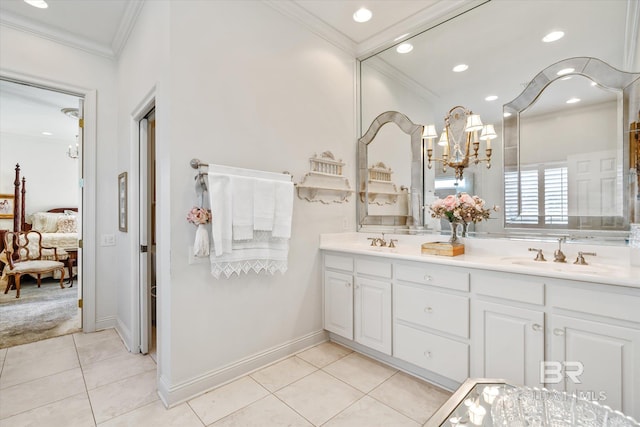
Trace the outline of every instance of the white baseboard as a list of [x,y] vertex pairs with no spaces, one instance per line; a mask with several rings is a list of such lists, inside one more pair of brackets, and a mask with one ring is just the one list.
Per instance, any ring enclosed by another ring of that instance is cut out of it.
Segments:
[[[116,331],[120,336],[125,346],[129,352],[134,352],[132,349],[132,335],[131,330],[118,319],[115,327]],[[136,353],[139,351],[135,351]]]
[[115,316],[109,316],[101,319],[97,319],[95,323],[95,329],[93,330],[84,330],[84,332],[94,332],[106,329],[115,328],[117,327],[117,320]]
[[237,361],[228,365],[182,383],[172,385],[161,372],[158,381],[158,394],[166,407],[172,407],[254,371],[310,347],[326,341],[328,336],[326,331],[320,330],[290,341]]

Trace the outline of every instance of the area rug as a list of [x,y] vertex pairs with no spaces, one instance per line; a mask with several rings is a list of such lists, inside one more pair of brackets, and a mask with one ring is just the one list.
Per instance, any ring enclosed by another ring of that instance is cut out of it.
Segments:
[[65,283],[65,289],[61,289],[57,280],[43,279],[41,287],[37,287],[35,280],[27,279],[21,285],[21,291],[20,298],[15,299],[16,291],[11,289],[6,295],[3,288],[0,293],[0,348],[4,348],[36,341],[79,331],[81,326],[80,317],[80,311],[77,305],[77,287],[70,288]]

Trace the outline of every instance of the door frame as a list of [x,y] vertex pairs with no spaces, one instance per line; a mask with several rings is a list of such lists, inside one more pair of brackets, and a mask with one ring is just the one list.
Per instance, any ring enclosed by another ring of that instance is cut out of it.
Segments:
[[70,94],[84,99],[84,118],[83,147],[80,151],[84,174],[79,177],[82,187],[80,198],[79,212],[81,217],[82,242],[83,248],[79,253],[78,264],[82,266],[78,271],[78,280],[82,280],[83,305],[82,310],[82,332],[94,332],[96,328],[96,217],[97,212],[96,203],[96,189],[97,185],[96,174],[97,140],[97,90],[73,85],[65,82],[57,81],[0,68],[0,78],[20,83],[33,85],[46,89]]
[[142,310],[141,286],[140,281],[141,275],[140,258],[140,215],[141,211],[140,200],[140,190],[142,183],[140,179],[140,124],[156,105],[156,86],[154,85],[133,110],[130,119],[130,168],[131,174],[130,195],[129,199],[134,208],[130,213],[131,217],[138,219],[131,222],[129,229],[131,236],[130,242],[131,264],[131,281],[133,285],[131,290],[132,302],[131,306],[133,323],[132,332],[132,344],[129,349],[133,352],[140,352],[143,347],[142,340],[144,336],[142,328],[147,327],[146,320],[142,320],[142,316],[148,314],[148,310]]

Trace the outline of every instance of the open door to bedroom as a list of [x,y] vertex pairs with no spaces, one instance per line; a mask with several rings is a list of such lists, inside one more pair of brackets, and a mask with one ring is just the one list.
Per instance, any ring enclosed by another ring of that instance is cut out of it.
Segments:
[[[42,233],[43,246],[55,247],[60,261],[64,264],[64,289],[59,286],[59,270],[53,278],[43,274],[40,286],[36,277],[21,276],[21,293],[18,299],[15,287],[7,277],[0,279],[0,349],[79,331],[82,326],[82,312],[80,308],[82,293],[82,250],[79,244],[83,223],[82,198],[83,154],[82,135],[83,99],[81,95],[14,80],[2,78],[0,82],[0,93],[2,141],[0,145],[0,193],[10,195],[16,209],[0,219],[0,229],[15,231],[35,230]],[[14,168],[16,179],[12,179]]]
[[156,221],[156,183],[155,178],[156,174],[155,151],[155,108],[150,111],[139,123],[139,129],[140,163],[139,167],[140,221],[139,231],[140,249],[139,267],[140,275],[140,324],[141,328],[140,335],[141,340],[140,347],[141,354],[149,354],[156,361],[156,231],[155,227]]

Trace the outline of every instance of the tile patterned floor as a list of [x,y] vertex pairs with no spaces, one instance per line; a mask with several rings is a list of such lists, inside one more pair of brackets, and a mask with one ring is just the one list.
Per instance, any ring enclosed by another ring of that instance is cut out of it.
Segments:
[[324,343],[275,363],[168,410],[161,403],[156,392],[156,365],[152,357],[128,353],[113,329],[90,334],[74,334],[0,350],[0,427],[17,427],[24,426],[55,427],[96,426],[105,427],[134,426],[221,427],[317,426],[338,427],[379,426],[383,427],[420,426],[451,394],[334,343]]

